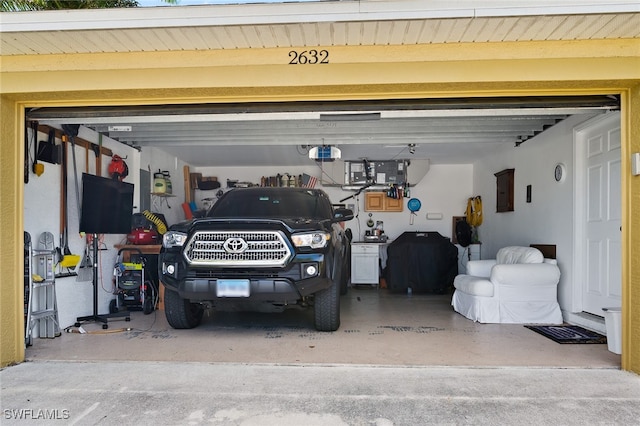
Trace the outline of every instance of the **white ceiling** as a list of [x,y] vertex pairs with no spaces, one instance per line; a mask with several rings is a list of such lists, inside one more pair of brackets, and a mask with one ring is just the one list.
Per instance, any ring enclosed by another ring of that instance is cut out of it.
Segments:
[[[576,0],[540,0],[526,7],[513,6],[513,2],[460,0],[455,2],[406,0],[386,1],[323,1],[321,2],[70,11],[1,14],[0,47],[3,56],[85,53],[238,49],[317,46],[409,45],[439,43],[640,38],[640,2],[625,0],[594,0],[588,3]],[[577,104],[567,105],[550,100],[532,105],[525,100],[502,100],[493,106],[461,105],[460,101],[435,106],[418,104],[398,109],[392,104],[366,105],[323,105],[317,110],[294,104],[279,110],[267,109],[258,105],[250,111],[230,107],[226,110],[194,111],[171,106],[162,111],[104,113],[99,111],[47,114],[47,110],[35,111],[32,117],[44,124],[84,124],[128,144],[139,146],[156,146],[194,166],[296,164],[306,156],[306,147],[327,144],[339,146],[344,159],[428,158],[434,163],[467,163],[501,149],[513,149],[516,144],[537,134],[568,115],[605,111],[608,107],[582,108]],[[344,121],[344,117],[322,120],[320,114],[340,114],[381,113],[380,119]],[[131,126],[131,131],[109,132],[109,126]],[[408,144],[415,144],[415,154],[409,154]]]

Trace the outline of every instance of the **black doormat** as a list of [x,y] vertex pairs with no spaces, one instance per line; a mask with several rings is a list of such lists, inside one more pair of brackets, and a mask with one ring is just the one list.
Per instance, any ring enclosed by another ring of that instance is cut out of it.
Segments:
[[561,344],[607,344],[606,336],[594,332],[583,328],[579,326],[570,325],[554,326],[539,326],[525,325],[525,327],[534,331]]

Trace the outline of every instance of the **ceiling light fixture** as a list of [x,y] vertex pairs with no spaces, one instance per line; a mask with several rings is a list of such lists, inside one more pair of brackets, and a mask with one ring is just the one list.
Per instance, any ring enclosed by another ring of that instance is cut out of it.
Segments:
[[409,149],[409,153],[411,154],[415,154],[415,151],[416,145],[412,143],[408,145]]
[[316,161],[321,162],[330,162],[341,158],[341,150],[336,147],[328,145],[324,145],[322,146],[314,147],[309,150],[309,158]]

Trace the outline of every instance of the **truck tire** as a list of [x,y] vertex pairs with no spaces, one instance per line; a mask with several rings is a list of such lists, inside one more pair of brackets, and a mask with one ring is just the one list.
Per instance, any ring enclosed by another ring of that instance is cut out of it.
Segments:
[[349,263],[345,263],[341,269],[342,270],[340,284],[340,295],[346,295],[348,292],[348,286],[350,278],[350,261]]
[[175,291],[165,288],[164,302],[165,304],[165,315],[170,326],[176,329],[190,329],[200,325],[204,311],[202,307],[198,304],[191,303],[188,299],[183,299]]
[[335,331],[339,328],[340,324],[340,276],[334,278],[331,286],[315,294],[314,315],[315,313],[315,326],[318,331],[330,332]]

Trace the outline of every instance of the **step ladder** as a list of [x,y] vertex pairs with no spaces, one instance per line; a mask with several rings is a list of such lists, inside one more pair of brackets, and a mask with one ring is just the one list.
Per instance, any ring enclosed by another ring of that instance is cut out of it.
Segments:
[[37,250],[33,248],[29,234],[25,232],[25,263],[27,263],[25,270],[25,281],[28,285],[25,296],[27,303],[27,308],[25,328],[25,346],[31,346],[36,326],[39,338],[54,338],[61,335],[58,314],[55,284],[55,269],[57,252],[55,248],[53,233],[43,232],[39,238]]

